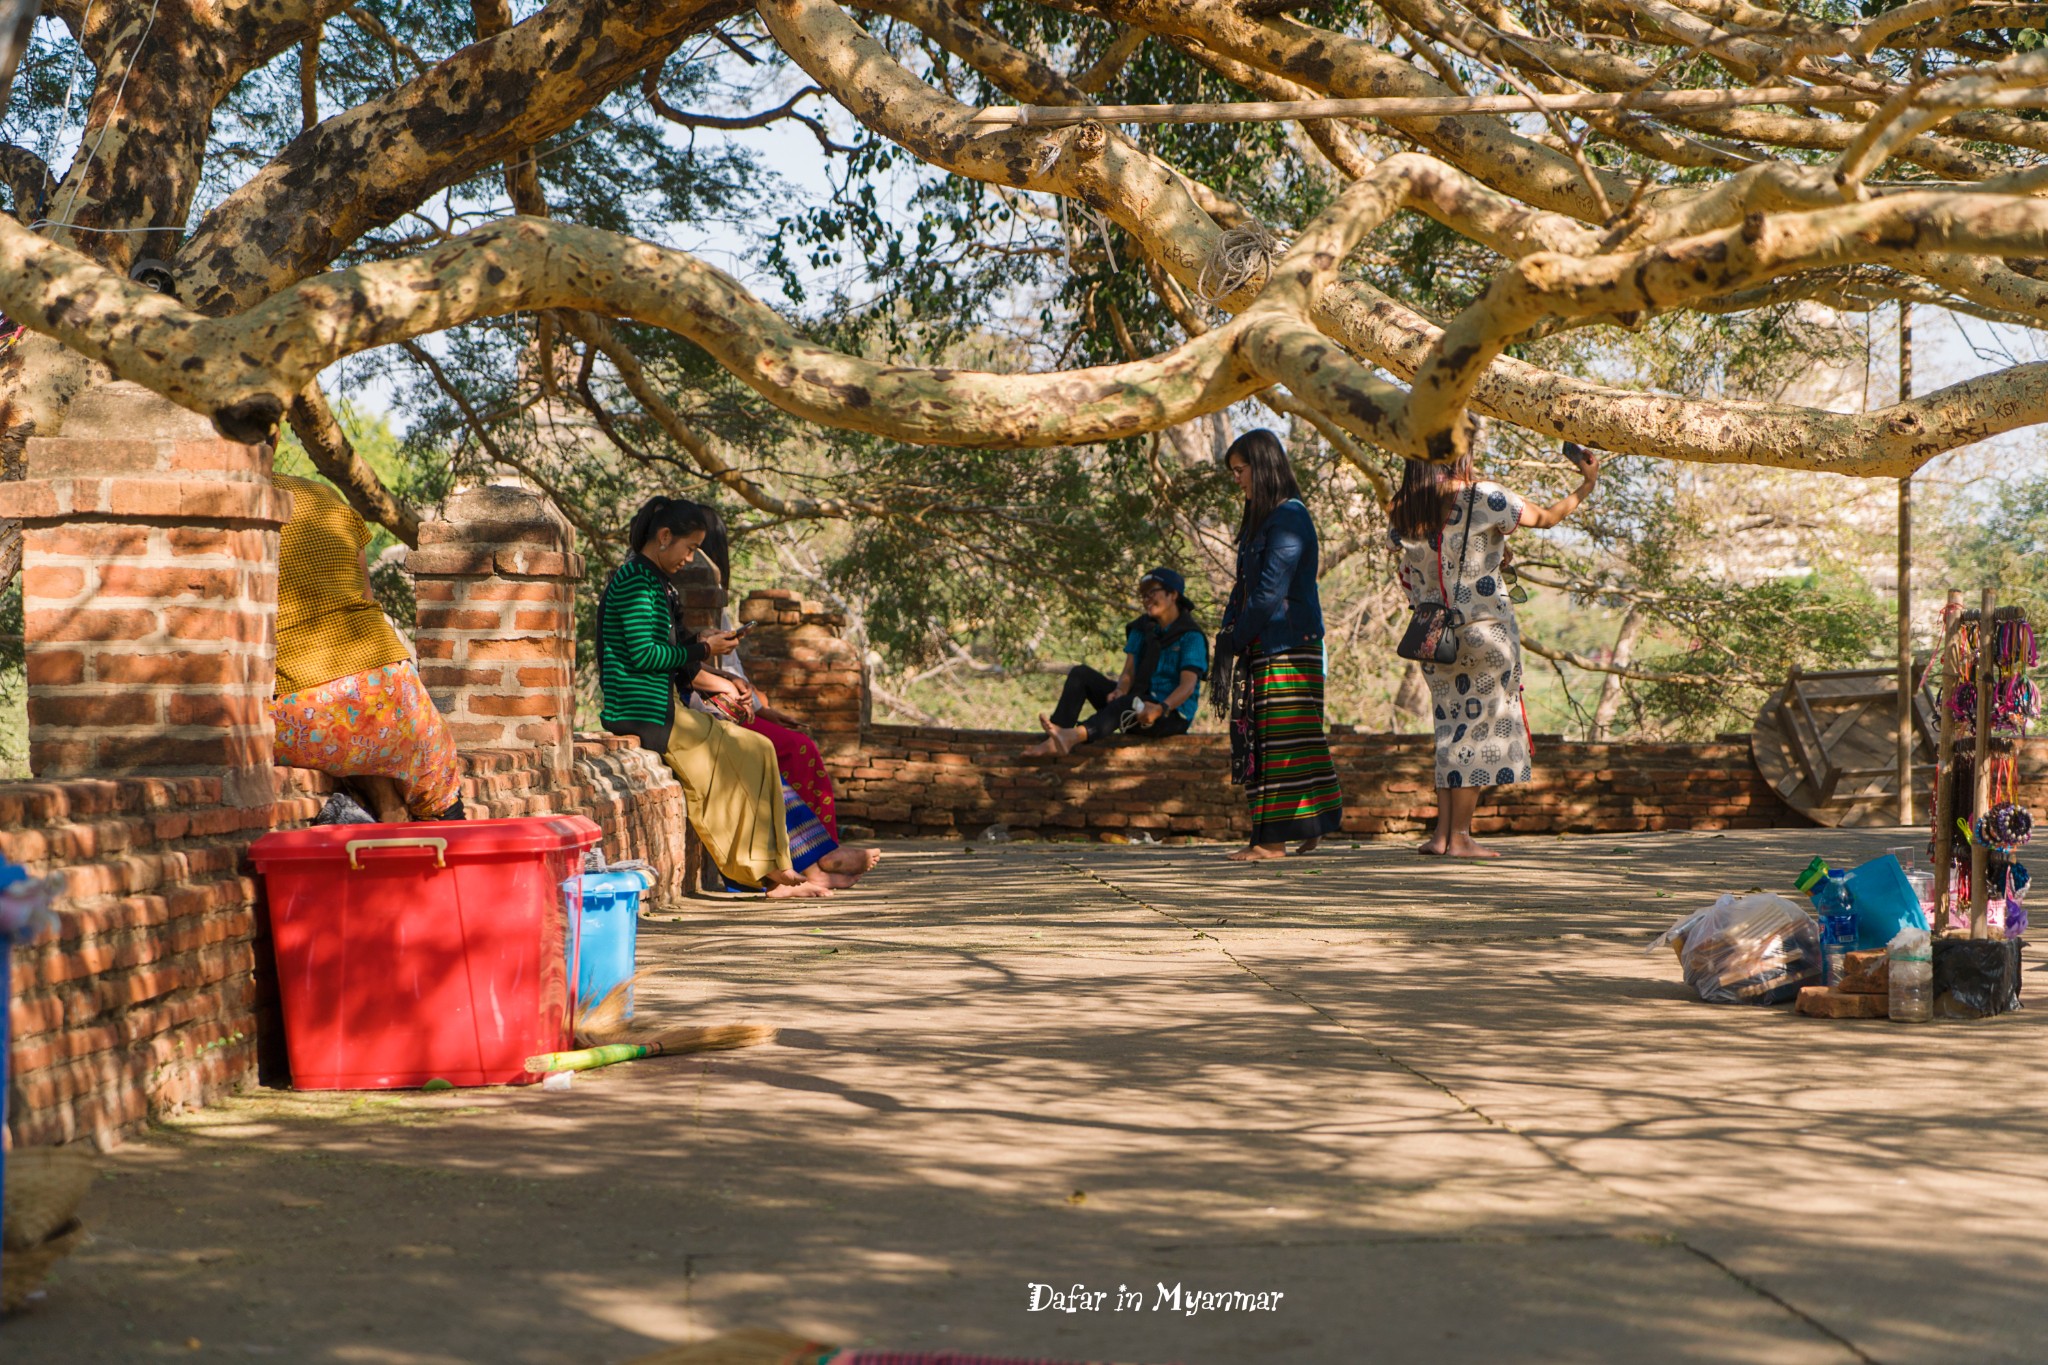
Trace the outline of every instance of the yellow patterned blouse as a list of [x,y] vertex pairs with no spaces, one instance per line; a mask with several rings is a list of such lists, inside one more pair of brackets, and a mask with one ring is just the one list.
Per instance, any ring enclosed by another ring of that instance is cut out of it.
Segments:
[[280,474],[274,481],[293,495],[292,514],[281,533],[278,580],[276,695],[284,696],[409,658],[407,649],[375,603],[367,598],[361,556],[372,535],[362,519],[339,494],[322,482]]

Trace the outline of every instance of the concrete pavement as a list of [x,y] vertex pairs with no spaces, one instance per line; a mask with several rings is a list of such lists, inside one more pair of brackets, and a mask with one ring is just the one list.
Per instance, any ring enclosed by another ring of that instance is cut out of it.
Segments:
[[[1916,1027],[1696,1004],[1652,936],[1720,891],[1784,886],[1812,854],[1860,860],[1902,836],[1820,830],[1504,840],[1499,864],[1447,864],[1375,843],[1254,868],[1223,862],[1221,847],[896,844],[867,889],[828,902],[699,904],[642,924],[642,1014],[667,1021],[762,1020],[784,1029],[775,1046],[586,1073],[568,1094],[255,1095],[183,1118],[115,1153],[87,1211],[96,1241],[64,1267],[44,1305],[0,1330],[7,1362],[213,1358],[361,1362],[613,1362],[739,1326],[772,1326],[840,1343],[1141,1362],[1560,1361],[1918,1362],[2033,1361],[2044,1357],[2044,1013]],[[1032,1285],[1105,1294],[1079,1311],[1031,1310]]]

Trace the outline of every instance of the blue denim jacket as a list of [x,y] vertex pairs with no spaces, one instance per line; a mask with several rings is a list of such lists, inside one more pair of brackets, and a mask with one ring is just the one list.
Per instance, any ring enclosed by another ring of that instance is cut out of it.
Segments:
[[1319,554],[1316,530],[1307,508],[1298,500],[1290,499],[1274,510],[1239,551],[1235,591],[1221,626],[1239,653],[1269,654],[1295,648],[1322,638],[1325,629],[1318,592]]

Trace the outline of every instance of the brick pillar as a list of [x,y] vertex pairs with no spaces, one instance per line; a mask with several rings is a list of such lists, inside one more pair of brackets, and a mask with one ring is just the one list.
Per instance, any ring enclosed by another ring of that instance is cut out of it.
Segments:
[[555,785],[569,785],[573,764],[575,595],[585,568],[568,523],[544,497],[519,486],[489,485],[457,491],[421,526],[420,547],[407,557],[417,599],[416,648],[424,681],[461,748],[549,749]]
[[857,747],[868,721],[870,704],[865,665],[850,643],[842,637],[845,616],[783,590],[754,591],[739,605],[738,621],[759,623],[740,648],[749,676],[776,707],[794,714],[825,751]]
[[716,629],[729,598],[714,567],[700,558],[676,571],[670,578],[682,597],[684,625],[702,634]]
[[31,768],[38,777],[202,774],[222,779],[228,805],[261,806],[273,800],[272,735],[268,706],[273,687],[278,529],[289,515],[290,497],[271,483],[271,449],[223,440],[207,421],[131,383],[117,383],[80,397],[58,435],[27,441],[23,479],[0,484],[0,514],[22,521],[26,664]]

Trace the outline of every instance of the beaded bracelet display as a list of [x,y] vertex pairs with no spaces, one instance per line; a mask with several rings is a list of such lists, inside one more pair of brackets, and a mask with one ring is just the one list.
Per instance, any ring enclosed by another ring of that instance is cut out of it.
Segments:
[[1975,841],[1987,847],[2010,850],[2030,841],[2032,825],[2031,815],[2025,808],[2008,801],[1993,805],[1980,820],[1975,831]]

